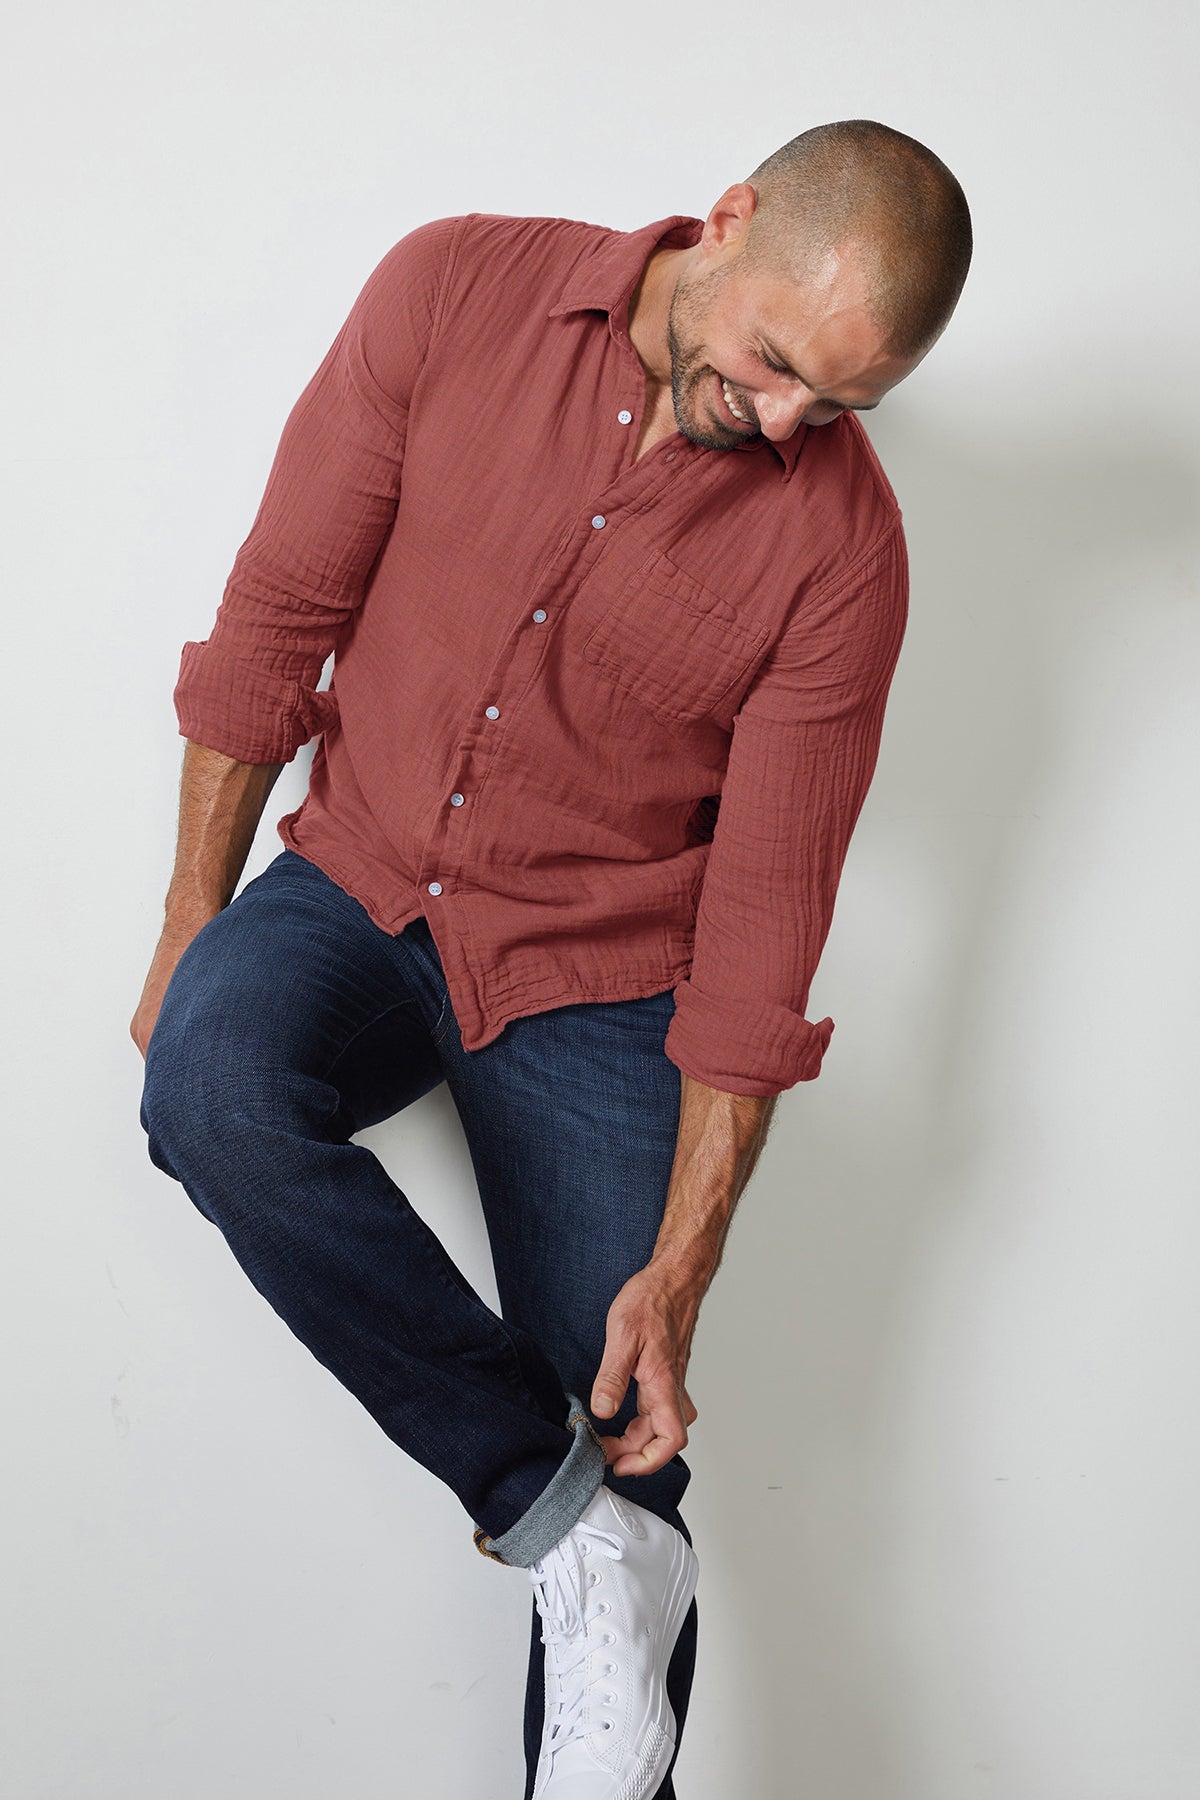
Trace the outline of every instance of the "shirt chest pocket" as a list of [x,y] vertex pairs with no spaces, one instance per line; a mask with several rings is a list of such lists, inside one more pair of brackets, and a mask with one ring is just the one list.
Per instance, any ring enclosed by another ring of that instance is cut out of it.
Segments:
[[591,667],[669,725],[694,724],[711,718],[728,724],[767,644],[768,631],[744,625],[727,601],[676,564],[665,552],[657,552],[630,578],[582,643],[582,656]]

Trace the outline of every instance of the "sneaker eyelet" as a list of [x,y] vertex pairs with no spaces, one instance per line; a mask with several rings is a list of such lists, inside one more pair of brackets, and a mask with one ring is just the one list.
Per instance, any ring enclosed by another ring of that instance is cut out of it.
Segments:
[[605,1634],[604,1638],[600,1641],[609,1644],[615,1643],[616,1637],[614,1633],[610,1632]]
[[593,1569],[589,1571],[589,1585],[597,1585],[602,1579],[601,1572],[597,1569]]
[[603,1730],[608,1731],[615,1729],[615,1722],[611,1719],[606,1719],[603,1725]]

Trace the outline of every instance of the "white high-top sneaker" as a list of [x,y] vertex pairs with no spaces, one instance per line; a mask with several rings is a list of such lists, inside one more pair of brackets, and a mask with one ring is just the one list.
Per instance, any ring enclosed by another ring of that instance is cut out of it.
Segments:
[[676,1723],[665,1689],[665,1672],[698,1582],[699,1560],[683,1535],[665,1520],[602,1485],[574,1528],[528,1571],[543,1624],[546,1673],[545,1721],[532,1800],[648,1800],[659,1791],[676,1745]]

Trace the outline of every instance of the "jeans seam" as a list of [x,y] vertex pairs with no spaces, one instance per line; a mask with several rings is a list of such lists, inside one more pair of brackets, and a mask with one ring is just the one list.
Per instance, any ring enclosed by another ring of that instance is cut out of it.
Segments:
[[501,1314],[497,1314],[478,1296],[459,1287],[445,1267],[434,1258],[434,1272],[448,1290],[476,1310],[488,1315],[500,1332],[511,1363],[511,1369],[520,1397],[538,1417],[544,1417],[538,1401],[525,1378],[519,1350],[511,1334],[510,1323]]
[[448,989],[443,999],[439,1015],[432,1030],[432,1043],[435,1048],[440,1046],[448,1031],[451,1021],[450,997]]

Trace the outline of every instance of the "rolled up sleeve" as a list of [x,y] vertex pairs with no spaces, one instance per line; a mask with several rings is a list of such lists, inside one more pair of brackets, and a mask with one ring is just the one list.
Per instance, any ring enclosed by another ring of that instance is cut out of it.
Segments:
[[665,1052],[682,1071],[711,1086],[740,1094],[771,1096],[818,1075],[835,1023],[830,1017],[812,1023],[805,1017],[811,982],[828,935],[843,863],[876,766],[888,693],[908,617],[908,561],[899,517],[836,584],[805,601],[759,672],[735,719],[718,815],[700,892],[691,973],[675,990],[676,1009],[665,1039]]
[[439,298],[461,218],[448,216],[422,225],[397,242],[372,271],[331,346],[285,422],[257,515],[235,559],[208,639],[184,643],[173,699],[181,735],[247,763],[286,763],[304,742],[336,720],[335,696],[316,690],[323,666],[365,590],[368,577],[394,519],[399,495],[409,409],[414,386],[437,321]]

